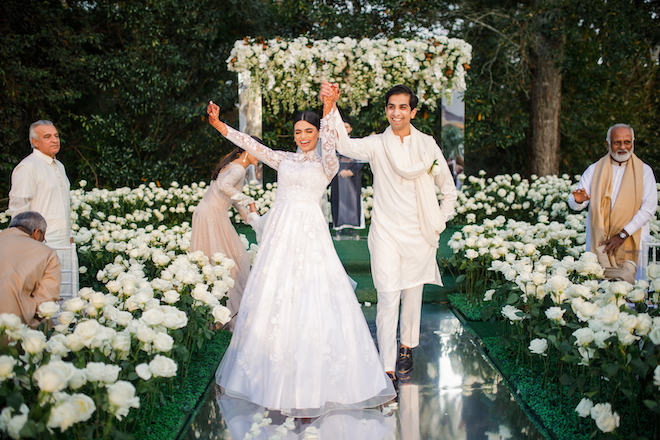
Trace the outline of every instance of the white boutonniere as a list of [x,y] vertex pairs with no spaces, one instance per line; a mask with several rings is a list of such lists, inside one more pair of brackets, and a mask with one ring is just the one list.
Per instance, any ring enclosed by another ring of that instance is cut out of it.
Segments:
[[437,174],[436,170],[433,169],[438,165],[438,162],[436,158],[431,165],[427,172],[429,175],[433,175]]

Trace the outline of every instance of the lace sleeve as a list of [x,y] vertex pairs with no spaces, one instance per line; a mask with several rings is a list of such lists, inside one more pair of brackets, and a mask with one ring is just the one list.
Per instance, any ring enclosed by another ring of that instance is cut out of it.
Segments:
[[225,195],[230,198],[235,205],[246,206],[254,202],[254,200],[237,189],[236,184],[244,178],[245,172],[241,167],[230,164],[228,169],[225,173],[221,173],[217,178],[220,191]]
[[231,127],[227,126],[228,132],[226,138],[239,147],[247,151],[272,168],[277,169],[284,156],[283,152],[273,150],[255,141],[251,136],[236,130]]
[[322,165],[327,178],[332,179],[339,169],[339,164],[336,151],[336,148],[338,137],[336,126],[336,120],[333,116],[333,112],[337,112],[335,108],[325,117],[321,121],[321,130],[320,134],[322,146]]

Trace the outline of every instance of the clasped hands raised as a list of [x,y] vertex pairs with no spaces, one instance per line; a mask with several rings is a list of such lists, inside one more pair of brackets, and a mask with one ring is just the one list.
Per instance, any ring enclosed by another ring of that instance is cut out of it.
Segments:
[[[338,84],[329,82],[324,80],[321,85],[320,94],[320,98],[324,105],[324,114],[329,113],[341,94]],[[227,135],[227,127],[219,118],[219,114],[220,110],[219,106],[210,100],[207,107],[208,122],[222,134]]]

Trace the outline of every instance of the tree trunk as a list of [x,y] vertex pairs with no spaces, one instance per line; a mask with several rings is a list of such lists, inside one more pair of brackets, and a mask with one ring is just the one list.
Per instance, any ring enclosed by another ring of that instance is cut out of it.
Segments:
[[559,64],[563,53],[564,41],[563,37],[553,37],[538,31],[536,37],[532,71],[532,125],[532,155],[531,172],[540,176],[559,173],[559,165],[560,133],[559,127],[561,106],[561,96],[562,76]]

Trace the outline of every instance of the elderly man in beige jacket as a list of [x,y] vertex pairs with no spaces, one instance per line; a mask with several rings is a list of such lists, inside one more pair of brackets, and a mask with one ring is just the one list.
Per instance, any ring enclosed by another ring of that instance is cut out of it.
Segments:
[[12,313],[21,317],[24,323],[34,328],[41,322],[36,313],[40,304],[47,301],[56,301],[59,296],[61,273],[60,261],[55,251],[42,243],[46,232],[46,221],[39,213],[32,211],[27,211],[13,216],[8,229],[0,231],[0,313]]

